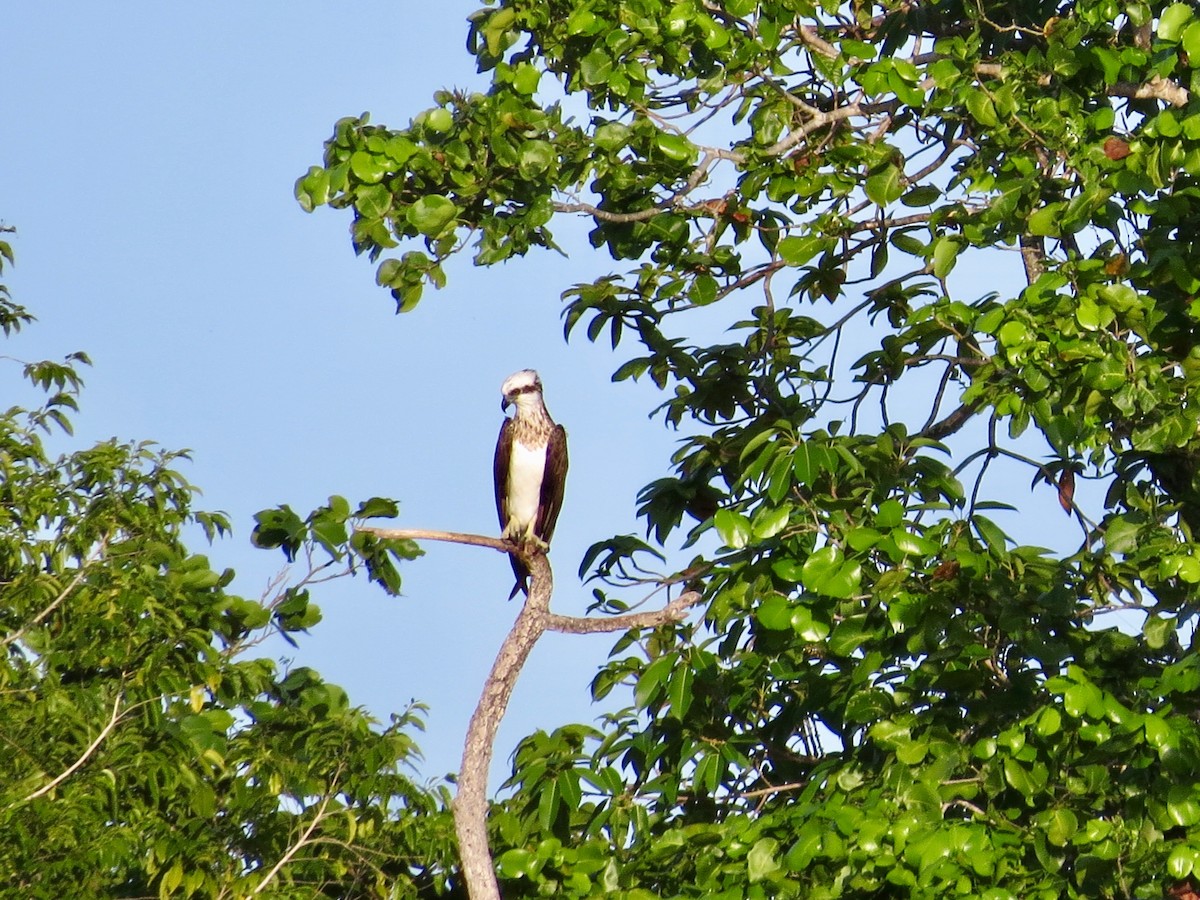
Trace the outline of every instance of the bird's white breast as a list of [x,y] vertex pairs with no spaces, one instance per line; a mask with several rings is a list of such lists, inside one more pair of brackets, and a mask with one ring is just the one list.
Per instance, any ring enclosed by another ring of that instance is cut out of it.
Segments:
[[508,474],[507,497],[508,526],[512,531],[532,534],[536,521],[540,498],[546,458],[546,446],[534,449],[529,448],[518,440],[513,442],[511,460]]

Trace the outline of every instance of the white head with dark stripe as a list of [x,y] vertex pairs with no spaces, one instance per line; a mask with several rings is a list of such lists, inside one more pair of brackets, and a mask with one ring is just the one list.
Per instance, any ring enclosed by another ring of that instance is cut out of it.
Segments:
[[515,404],[517,409],[516,416],[536,411],[544,407],[542,396],[542,384],[537,372],[531,369],[525,369],[514,373],[505,380],[502,386],[502,410],[507,410],[509,406]]

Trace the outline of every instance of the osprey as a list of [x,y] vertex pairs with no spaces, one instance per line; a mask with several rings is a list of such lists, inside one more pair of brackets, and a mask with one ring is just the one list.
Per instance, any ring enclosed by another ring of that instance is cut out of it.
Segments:
[[[500,430],[494,458],[494,480],[496,505],[503,538],[523,546],[531,545],[544,552],[548,548],[561,507],[568,462],[565,429],[552,420],[543,402],[542,384],[536,371],[525,369],[510,375],[502,385],[502,411],[515,404],[516,410],[513,416],[505,419]],[[520,591],[528,592],[529,569],[514,555],[509,556],[517,582],[509,596],[510,601]]]

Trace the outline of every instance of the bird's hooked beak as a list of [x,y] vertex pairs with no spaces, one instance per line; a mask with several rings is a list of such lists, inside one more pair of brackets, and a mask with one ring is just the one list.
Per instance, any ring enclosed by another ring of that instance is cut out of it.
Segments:
[[501,410],[506,413],[508,408],[512,405],[513,401],[509,396],[506,395],[502,397],[501,406]]

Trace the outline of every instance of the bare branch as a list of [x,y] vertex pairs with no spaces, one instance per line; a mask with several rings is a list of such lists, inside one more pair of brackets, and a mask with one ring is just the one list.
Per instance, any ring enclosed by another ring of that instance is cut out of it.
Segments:
[[467,731],[453,813],[463,875],[471,900],[501,900],[487,837],[487,782],[497,729],[505,712],[518,676],[534,645],[546,629],[549,603],[553,588],[552,569],[543,553],[520,554],[531,572],[529,595],[516,621],[500,648]]
[[301,848],[308,844],[313,833],[326,817],[326,811],[331,798],[334,793],[334,787],[331,783],[329,791],[322,800],[318,809],[312,820],[297,840],[290,846],[256,886],[252,893],[256,895],[263,891],[275,877],[284,865],[288,863]]
[[777,793],[795,790],[803,788],[807,786],[810,782],[792,782],[785,784],[777,785],[743,792],[738,795],[741,799],[769,796]]
[[683,619],[687,609],[699,602],[702,596],[696,591],[685,592],[661,610],[597,620],[556,615],[549,612],[554,576],[544,553],[519,551],[531,574],[529,595],[517,619],[500,649],[469,725],[464,747],[457,793],[453,806],[454,819],[464,880],[471,900],[501,900],[487,837],[487,779],[494,750],[495,737],[519,674],[537,640],[548,630],[573,633],[604,632],[656,626]]
[[93,556],[80,565],[71,581],[65,586],[51,603],[42,610],[31,620],[11,635],[6,636],[0,643],[0,647],[6,647],[16,641],[51,614],[81,582],[90,564],[101,557],[107,544],[107,537],[100,544]]
[[100,745],[115,727],[120,719],[120,708],[123,697],[119,691],[109,720],[92,742],[75,761],[57,776],[41,787],[20,800],[11,803],[8,807],[10,809],[38,798],[51,791],[84,765]]
[[784,154],[798,144],[813,132],[833,123],[858,116],[867,116],[894,112],[900,106],[899,101],[892,100],[874,104],[860,103],[852,103],[827,112],[822,112],[808,120],[785,136],[779,141],[763,150],[765,156],[778,156]]
[[359,526],[358,530],[384,539],[435,540],[486,547],[517,555],[530,571],[529,595],[496,657],[467,730],[453,813],[463,877],[470,900],[501,900],[487,835],[487,782],[497,732],[518,677],[535,644],[546,630],[574,633],[605,632],[651,627],[683,619],[687,609],[699,603],[701,595],[694,591],[685,592],[660,610],[595,620],[551,614],[548,608],[553,590],[553,574],[545,553],[503,540],[474,534],[420,529],[392,529]]
[[432,540],[486,547],[505,553],[512,552],[516,547],[510,541],[477,534],[421,529],[393,529],[364,526],[358,526],[355,530],[359,532],[368,533],[384,539],[401,540]]
[[1044,241],[1041,237],[1028,234],[1021,234],[1019,244],[1028,284],[1032,285],[1044,271],[1045,255]]
[[939,441],[959,431],[977,411],[965,403],[941,420],[923,429],[918,433],[919,437],[927,438]]
[[619,213],[605,210],[588,203],[568,203],[554,202],[553,207],[556,212],[571,213],[584,213],[602,221],[614,223],[630,223],[648,220],[664,212],[667,207],[659,205],[646,209],[624,213]]
[[547,615],[546,630],[576,634],[613,632],[644,628],[651,628],[674,622],[682,621],[686,616],[687,610],[701,602],[702,596],[699,592],[691,591],[682,594],[659,610],[615,616],[606,619],[566,616],[551,613]]
[[1118,82],[1107,88],[1108,96],[1123,97],[1135,99],[1159,99],[1178,107],[1186,106],[1189,101],[1189,91],[1181,86],[1156,74],[1148,83]]
[[839,53],[836,47],[820,37],[815,27],[808,25],[800,25],[796,30],[802,42],[811,50],[828,59],[836,59]]

